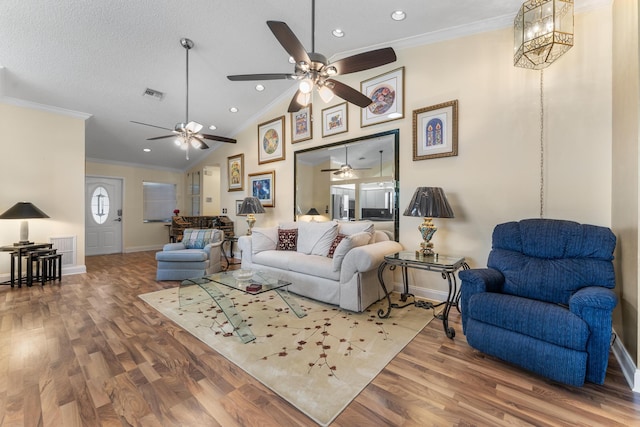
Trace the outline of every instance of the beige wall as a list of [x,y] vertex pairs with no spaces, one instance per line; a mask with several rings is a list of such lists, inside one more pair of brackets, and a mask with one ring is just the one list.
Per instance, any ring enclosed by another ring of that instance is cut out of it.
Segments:
[[[320,112],[327,107],[316,95],[313,107],[315,119],[313,140],[290,145],[290,114],[286,115],[286,160],[258,166],[256,147],[256,125],[284,114],[290,101],[289,96],[237,135],[238,145],[221,146],[209,158],[220,158],[245,152],[245,174],[276,170],[276,205],[258,218],[258,225],[268,226],[293,219],[293,151],[393,129],[400,128],[400,211],[404,210],[416,186],[442,186],[457,216],[453,220],[434,220],[441,228],[433,239],[440,252],[465,255],[473,267],[485,265],[490,246],[493,227],[499,222],[539,216],[539,76],[539,72],[515,68],[512,64],[512,28],[507,28],[464,38],[398,51],[398,62],[378,69],[340,77],[341,81],[358,88],[361,81],[400,67],[405,66],[405,118],[391,122],[360,128],[359,108],[349,105],[349,133],[322,139]],[[607,226],[611,225],[611,41],[611,9],[606,7],[575,16],[577,45],[545,71],[545,87],[546,217],[556,217]],[[455,99],[459,99],[459,156],[414,162],[412,158],[412,110]],[[400,217],[400,242],[407,248],[416,247],[420,240],[417,218]],[[426,273],[421,279],[421,286],[442,292],[447,288],[439,276]],[[226,165],[222,165],[222,208],[230,208],[240,194],[226,192]],[[245,233],[245,221],[236,219],[236,233]],[[342,102],[336,98],[331,105]]]
[[202,215],[209,216],[220,215],[221,211],[220,206],[220,194],[221,190],[220,171],[220,166],[207,166],[202,173],[202,196],[201,201],[202,205],[201,209]]
[[[2,187],[0,194],[0,214],[19,201],[29,201],[45,212],[51,218],[29,220],[29,237],[31,241],[48,242],[50,237],[77,236],[77,251],[75,272],[84,270],[84,186],[85,128],[84,119],[45,111],[0,103],[0,156],[2,163],[0,170],[0,180]],[[11,244],[19,240],[20,220],[0,220],[0,245]],[[10,271],[9,256],[5,253],[0,253],[0,276],[5,277]]]
[[186,212],[184,193],[186,175],[178,172],[122,165],[86,162],[86,176],[97,176],[122,178],[124,183],[123,196],[123,252],[131,252],[158,249],[168,242],[168,230],[164,223],[143,223],[143,182],[146,181],[177,184],[177,197],[178,207],[182,212]]
[[640,108],[639,59],[638,51],[639,25],[638,5],[636,1],[616,0],[613,7],[613,168],[613,199],[612,203],[613,221],[613,228],[620,239],[616,256],[617,291],[620,298],[620,302],[614,320],[614,327],[637,366],[640,360],[638,349],[639,334],[638,321],[638,276],[639,272],[638,255],[638,182],[640,175],[638,159],[639,129]]

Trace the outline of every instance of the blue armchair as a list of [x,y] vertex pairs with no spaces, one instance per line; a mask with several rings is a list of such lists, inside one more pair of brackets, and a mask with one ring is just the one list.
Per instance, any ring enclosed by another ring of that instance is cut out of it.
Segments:
[[156,280],[182,280],[214,273],[221,271],[221,247],[224,235],[222,230],[216,229],[184,229],[182,242],[165,244],[162,251],[156,253],[157,267]]
[[561,220],[541,219],[530,219],[497,225],[493,233],[493,244],[487,264],[488,268],[466,270],[459,273],[461,284],[461,307],[463,330],[469,345],[483,352],[553,380],[575,386],[582,386],[585,381],[602,384],[606,375],[612,332],[612,312],[618,301],[612,289],[616,286],[612,260],[617,238],[608,228]]

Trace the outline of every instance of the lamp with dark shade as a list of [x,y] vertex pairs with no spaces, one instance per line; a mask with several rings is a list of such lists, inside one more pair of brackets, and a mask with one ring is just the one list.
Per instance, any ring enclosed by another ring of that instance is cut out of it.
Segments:
[[315,208],[311,208],[305,215],[310,216],[312,217],[311,222],[315,222],[315,216],[317,216],[321,214]]
[[242,203],[240,207],[238,215],[247,216],[247,221],[248,227],[247,235],[252,235],[252,229],[256,221],[255,214],[260,214],[265,213],[264,207],[262,205],[260,201],[257,197],[250,196],[245,198]]
[[28,223],[27,219],[36,218],[49,218],[49,216],[30,202],[19,202],[0,215],[0,219],[22,219],[20,230],[20,240],[17,244],[22,245],[31,244],[28,239]]
[[454,218],[454,214],[442,189],[438,187],[417,187],[411,200],[404,212],[403,216],[423,217],[424,221],[418,227],[423,239],[417,254],[428,255],[434,255],[433,246],[431,240],[437,229],[431,220],[434,218]]

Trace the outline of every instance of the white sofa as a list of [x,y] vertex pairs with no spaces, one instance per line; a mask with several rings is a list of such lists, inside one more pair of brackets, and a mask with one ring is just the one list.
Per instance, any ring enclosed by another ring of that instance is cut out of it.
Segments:
[[[385,255],[392,254],[402,250],[402,246],[389,238],[388,234],[382,231],[376,231],[372,222],[348,222],[340,223],[332,222],[296,222],[268,228],[253,228],[252,236],[241,236],[238,241],[238,246],[241,251],[242,268],[267,272],[283,280],[291,281],[290,291],[310,298],[339,306],[344,309],[357,312],[361,312],[384,296],[378,280],[377,271]],[[297,240],[292,242],[293,235],[297,235]]]

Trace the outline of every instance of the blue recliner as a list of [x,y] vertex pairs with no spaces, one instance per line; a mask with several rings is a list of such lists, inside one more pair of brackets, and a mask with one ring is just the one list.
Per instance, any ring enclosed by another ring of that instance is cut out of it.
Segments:
[[224,238],[223,231],[218,229],[185,229],[182,242],[165,244],[162,251],[156,253],[157,267],[156,280],[182,280],[206,275],[221,271],[221,248]]
[[493,233],[493,244],[486,268],[461,271],[459,275],[461,282],[461,308],[463,328],[468,343],[478,350],[556,381],[580,387],[587,381],[599,384],[604,382],[608,362],[612,329],[612,312],[618,301],[612,289],[616,286],[612,259],[617,237],[608,228],[562,220],[542,219],[529,219],[497,225]]

